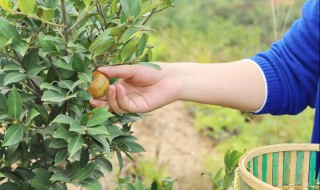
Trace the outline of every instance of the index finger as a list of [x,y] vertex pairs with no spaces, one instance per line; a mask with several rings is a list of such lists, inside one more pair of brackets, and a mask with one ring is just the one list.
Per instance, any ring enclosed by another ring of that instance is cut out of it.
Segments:
[[122,65],[118,66],[115,66],[101,67],[97,69],[100,72],[104,74],[109,78],[118,78],[127,79],[131,78],[136,74],[137,70],[138,70],[137,65]]

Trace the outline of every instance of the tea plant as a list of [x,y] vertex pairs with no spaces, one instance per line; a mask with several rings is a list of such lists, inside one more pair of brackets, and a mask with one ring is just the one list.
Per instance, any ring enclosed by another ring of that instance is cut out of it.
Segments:
[[102,65],[129,64],[135,64],[150,60],[152,46],[147,45],[148,35],[152,30],[146,24],[150,17],[155,13],[173,5],[171,0],[0,0],[0,121],[1,125],[0,134],[0,178],[1,182],[0,189],[24,190],[29,189],[66,189],[66,182],[89,189],[101,189],[98,179],[103,176],[102,169],[112,171],[112,166],[109,160],[111,152],[116,152],[121,169],[123,165],[122,152],[130,158],[130,153],[135,153],[143,151],[130,130],[131,123],[141,117],[137,114],[129,114],[121,115],[110,113],[106,107],[93,109],[88,102],[92,97],[86,90],[92,81],[92,71]]

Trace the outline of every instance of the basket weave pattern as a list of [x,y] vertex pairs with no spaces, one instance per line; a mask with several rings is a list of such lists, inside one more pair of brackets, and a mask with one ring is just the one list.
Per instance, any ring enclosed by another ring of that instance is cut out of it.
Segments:
[[316,176],[316,156],[320,149],[320,144],[281,144],[279,145],[275,145],[258,148],[247,153],[240,159],[238,170],[236,172],[236,177],[234,185],[234,190],[313,190],[320,190],[320,181],[319,176]]

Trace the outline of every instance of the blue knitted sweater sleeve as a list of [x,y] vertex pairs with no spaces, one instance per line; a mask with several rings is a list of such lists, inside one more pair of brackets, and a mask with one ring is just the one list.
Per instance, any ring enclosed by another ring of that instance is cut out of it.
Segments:
[[308,106],[315,107],[317,85],[319,76],[319,0],[309,0],[304,5],[302,9],[302,17],[293,23],[289,31],[284,36],[282,39],[273,43],[268,51],[257,54],[251,58],[254,61],[260,66],[264,73],[266,78],[268,91],[266,103],[262,110],[258,113],[270,113],[275,115],[286,114],[296,114],[302,111]]

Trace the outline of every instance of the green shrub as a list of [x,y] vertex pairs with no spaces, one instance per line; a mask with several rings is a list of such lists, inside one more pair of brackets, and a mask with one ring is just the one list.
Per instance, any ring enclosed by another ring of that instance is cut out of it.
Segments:
[[140,118],[139,114],[129,114],[121,115],[110,113],[106,107],[93,109],[88,102],[92,97],[86,90],[88,86],[92,81],[92,71],[99,66],[121,64],[133,64],[148,60],[150,48],[147,44],[148,35],[151,29],[145,25],[149,18],[156,12],[173,5],[169,0],[38,0],[1,0],[0,5],[0,101],[1,122],[0,142],[1,146],[0,153],[0,178],[1,182],[0,189],[24,190],[29,189],[66,189],[66,182],[89,189],[101,189],[98,179],[103,176],[102,169],[112,171],[112,166],[109,160],[111,152],[115,152],[119,161],[120,169],[123,165],[122,152],[130,158],[130,153],[145,151],[137,142],[130,129],[131,122]]

